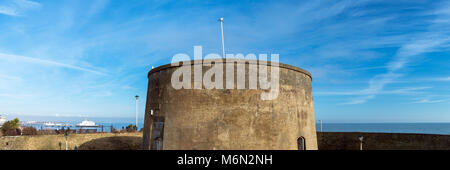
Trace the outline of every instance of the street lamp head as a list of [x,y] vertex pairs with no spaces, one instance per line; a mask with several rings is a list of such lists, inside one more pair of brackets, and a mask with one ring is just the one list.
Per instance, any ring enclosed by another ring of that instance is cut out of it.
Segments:
[[137,101],[139,97],[139,96],[137,94],[135,97]]
[[363,141],[364,137],[362,136],[360,136],[359,139],[361,142]]
[[219,22],[223,22],[223,17],[222,17],[218,19]]

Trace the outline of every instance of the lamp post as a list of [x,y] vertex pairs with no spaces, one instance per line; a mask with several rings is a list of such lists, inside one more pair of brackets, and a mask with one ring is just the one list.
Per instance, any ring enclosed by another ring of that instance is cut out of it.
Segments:
[[360,145],[360,150],[363,150],[363,141],[364,137],[362,136],[359,137]]
[[135,96],[136,100],[136,130],[138,130],[138,100],[139,96],[137,95]]
[[217,20],[220,22],[221,26],[221,31],[222,45],[222,58],[225,58],[224,42],[223,28],[223,17],[222,17]]
[[319,120],[320,124],[320,132],[323,132],[322,120]]
[[68,134],[66,131],[64,135],[65,137],[65,150],[68,150]]

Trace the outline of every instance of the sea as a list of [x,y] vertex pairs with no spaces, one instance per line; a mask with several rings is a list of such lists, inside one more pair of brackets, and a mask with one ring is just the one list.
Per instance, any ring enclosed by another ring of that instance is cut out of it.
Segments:
[[[428,134],[435,134],[450,135],[450,123],[322,123],[322,131],[325,132],[368,132],[389,133],[405,133]],[[320,123],[316,123],[316,130],[320,132],[321,131],[321,127]]]

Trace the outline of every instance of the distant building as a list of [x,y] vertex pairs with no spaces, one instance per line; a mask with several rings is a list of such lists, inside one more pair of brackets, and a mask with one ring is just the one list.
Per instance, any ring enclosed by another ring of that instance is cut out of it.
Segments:
[[0,116],[0,128],[7,120],[5,119],[7,118],[1,115]]

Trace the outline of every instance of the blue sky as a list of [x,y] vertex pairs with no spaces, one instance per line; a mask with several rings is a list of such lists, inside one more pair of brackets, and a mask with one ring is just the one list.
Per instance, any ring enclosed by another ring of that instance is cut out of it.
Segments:
[[[220,29],[216,19],[223,16],[226,51],[230,53],[279,53],[281,62],[304,68],[313,74],[313,88],[316,119],[326,122],[450,122],[450,30],[450,3],[446,1],[415,1],[405,0],[387,1],[345,0],[279,1],[167,1],[151,0],[145,1],[81,0],[0,0],[0,113],[13,115],[74,116],[107,117],[134,117],[134,95],[146,96],[147,74],[151,67],[169,63],[175,53],[193,53],[193,45],[202,45],[204,53],[221,53]],[[144,100],[140,100],[140,118],[144,112]]]

